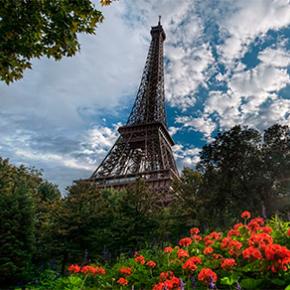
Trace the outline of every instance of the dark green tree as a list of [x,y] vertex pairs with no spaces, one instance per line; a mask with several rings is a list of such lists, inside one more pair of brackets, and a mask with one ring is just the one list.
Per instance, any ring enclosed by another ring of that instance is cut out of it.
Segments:
[[[29,1],[21,0],[2,0],[0,7],[0,79],[4,81],[8,84],[13,81],[22,78],[24,70],[31,67],[31,60],[34,58],[39,58],[43,56],[50,57],[59,60],[64,56],[72,56],[79,50],[80,46],[78,39],[78,34],[83,33],[94,34],[96,25],[102,21],[104,17],[101,12],[96,9],[94,3],[89,0],[77,0],[71,1],[57,0],[49,1],[33,0]],[[102,5],[109,5],[111,0],[101,0]]]
[[38,187],[33,196],[34,206],[35,234],[35,251],[33,257],[33,262],[37,269],[42,269],[51,265],[49,264],[54,262],[56,268],[58,262],[59,254],[57,250],[58,246],[57,233],[57,228],[58,222],[62,201],[61,195],[56,185],[50,183],[42,180]]
[[273,214],[275,211],[284,209],[289,211],[290,207],[290,199],[289,195],[290,189],[290,132],[288,126],[276,124],[266,130],[263,137],[263,146],[262,150],[263,154],[264,170],[265,172],[264,177],[264,186],[263,190],[265,207],[267,214]]
[[116,257],[121,253],[128,253],[142,247],[147,242],[157,243],[158,237],[159,217],[161,210],[160,198],[158,194],[150,192],[140,180],[130,189],[121,191],[109,190],[98,191],[95,187],[81,182],[74,185],[70,188],[68,196],[64,200],[63,206],[58,228],[59,232],[59,240],[62,244],[63,266],[69,261],[74,261],[85,262],[90,259],[105,259],[109,260]]
[[0,242],[0,282],[1,286],[17,283],[29,279],[32,268],[32,258],[35,247],[35,227],[34,213],[33,192],[38,181],[38,176],[31,175],[29,171],[24,166],[18,167],[12,166],[8,161],[0,158]]

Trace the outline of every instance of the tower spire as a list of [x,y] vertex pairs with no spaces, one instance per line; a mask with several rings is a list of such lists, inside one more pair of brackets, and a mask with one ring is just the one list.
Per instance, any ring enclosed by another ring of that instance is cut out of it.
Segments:
[[164,85],[163,44],[166,38],[163,28],[160,23],[160,17],[158,25],[151,28],[151,37],[152,37],[140,85],[138,90],[136,99],[126,125],[146,123],[157,121],[162,123],[166,126],[165,100]]
[[95,183],[97,187],[102,188],[110,187],[119,188],[123,188],[127,186],[138,178],[143,178],[153,191],[166,192],[170,191],[172,179],[179,177],[172,150],[174,143],[168,131],[167,127],[165,109],[164,78],[163,55],[163,43],[166,37],[165,33],[161,25],[161,20],[159,16],[158,25],[151,28],[151,41],[149,50],[136,99],[126,125],[118,128],[120,135],[116,142],[102,162],[89,179],[85,180],[91,183]]

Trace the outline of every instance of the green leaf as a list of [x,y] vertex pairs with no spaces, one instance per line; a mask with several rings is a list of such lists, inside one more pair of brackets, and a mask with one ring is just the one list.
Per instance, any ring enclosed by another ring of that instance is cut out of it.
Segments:
[[223,285],[227,285],[231,286],[232,285],[236,282],[238,281],[238,276],[233,274],[233,275],[226,277],[221,278],[221,284]]
[[286,290],[290,290],[290,284],[284,289]]
[[258,287],[262,284],[264,280],[262,279],[255,279],[251,278],[248,278],[241,280],[240,286],[243,288],[248,289],[258,289]]
[[276,278],[275,279],[271,279],[271,282],[276,285],[283,286],[285,286],[286,282],[286,281]]

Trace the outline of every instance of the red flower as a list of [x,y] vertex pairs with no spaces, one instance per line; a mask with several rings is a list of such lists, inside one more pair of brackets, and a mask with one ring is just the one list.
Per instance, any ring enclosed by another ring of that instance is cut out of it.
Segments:
[[102,267],[95,267],[96,273],[96,274],[101,275],[105,275],[106,274],[106,270]]
[[248,211],[244,211],[243,213],[242,211],[241,218],[245,219],[249,219],[251,216],[250,212]]
[[156,266],[156,262],[155,262],[151,260],[147,262],[146,265],[151,268],[155,268]]
[[132,274],[132,269],[129,267],[121,267],[119,270],[119,271],[121,274],[126,275],[128,276]]
[[182,268],[186,270],[195,271],[197,269],[197,265],[195,264],[201,264],[202,262],[202,260],[198,257],[194,256],[190,258],[183,264]]
[[162,282],[155,284],[152,289],[153,290],[163,290],[164,288],[164,283]]
[[229,231],[227,235],[229,237],[236,236],[240,236],[241,235],[239,231],[239,230],[232,229],[230,230]]
[[247,248],[243,251],[243,258],[247,260],[258,260],[262,259],[262,255],[259,249],[255,248],[251,246]]
[[171,253],[173,250],[173,248],[171,247],[165,247],[164,250],[165,253]]
[[207,255],[213,253],[214,249],[211,247],[206,247],[203,252],[206,256]]
[[202,268],[198,275],[198,280],[208,285],[209,284],[217,281],[217,274],[209,268]]
[[223,260],[221,264],[221,268],[225,270],[229,270],[231,268],[236,265],[236,263],[235,259],[231,258],[227,258]]
[[258,234],[253,233],[249,239],[248,242],[249,246],[259,247],[259,248],[263,249],[268,245],[273,243],[273,239],[269,234],[263,233],[256,233]]
[[69,266],[68,269],[70,272],[75,273],[79,273],[81,269],[79,265],[75,264],[73,264]]
[[249,230],[253,232],[257,232],[261,227],[262,226],[264,225],[264,219],[260,217],[258,217],[253,219],[249,222],[248,226]]
[[287,232],[287,236],[290,237],[290,227]]
[[81,269],[81,272],[85,274],[97,274],[97,269],[95,267],[88,265],[87,266],[83,266]]
[[270,267],[270,268],[272,272],[276,272],[280,270],[286,271],[288,268],[289,263],[290,265],[290,250],[285,247],[278,244],[270,244],[272,245],[268,245],[265,249],[265,255],[267,260],[271,262]]
[[200,230],[198,228],[194,227],[195,228],[191,228],[189,232],[190,232],[191,235],[195,235],[199,234]]
[[192,242],[192,239],[187,237],[185,238],[184,238],[179,241],[179,245],[184,247],[188,247]]
[[180,279],[174,276],[174,278],[173,276],[170,280],[166,280],[164,283],[164,287],[165,285],[164,289],[177,289],[175,288],[179,289],[180,281]]
[[160,281],[164,281],[169,278],[170,280],[173,276],[174,278],[174,273],[171,271],[167,271],[169,272],[161,272],[160,275]]
[[231,238],[230,237],[226,237],[221,241],[220,248],[222,249],[226,249],[228,247],[231,240]]
[[222,259],[220,258],[224,258],[223,257],[221,254],[213,253],[212,257],[217,260]]
[[204,241],[206,246],[208,246],[212,244],[216,241],[221,239],[222,238],[222,234],[218,232],[213,232],[204,237]]
[[262,227],[258,230],[261,231],[263,233],[271,234],[273,230],[272,229],[272,228],[268,226],[263,226],[265,227]]
[[136,262],[143,265],[145,264],[145,260],[144,256],[140,255],[138,256],[136,256],[134,260],[136,261],[134,262]]
[[235,230],[239,230],[239,229],[244,227],[244,225],[242,223],[238,223],[234,225],[233,228]]
[[122,277],[118,279],[117,282],[119,284],[123,286],[129,285],[128,284],[128,280]]
[[194,242],[198,242],[202,240],[202,237],[201,236],[196,234],[197,235],[192,235],[192,238]]
[[182,249],[179,249],[177,253],[178,258],[180,259],[184,257],[189,257],[189,255],[187,251]]
[[240,242],[236,240],[230,240],[228,246],[229,250],[229,254],[232,255],[238,256],[240,253],[240,249],[242,248],[243,244]]
[[170,274],[170,278],[165,271],[159,275],[161,276],[161,274],[165,274],[166,278],[161,280],[162,281],[158,283],[153,286],[152,290],[162,290],[166,289],[170,290],[177,289],[175,290],[179,289],[180,290],[179,285],[180,287],[180,279],[174,276],[175,275],[171,272],[167,272]]

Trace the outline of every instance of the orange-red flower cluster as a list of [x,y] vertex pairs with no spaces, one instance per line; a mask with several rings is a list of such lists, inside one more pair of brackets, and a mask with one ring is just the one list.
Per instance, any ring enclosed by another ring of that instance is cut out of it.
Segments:
[[240,242],[236,240],[234,240],[228,237],[225,237],[221,242],[220,248],[223,250],[227,249],[229,254],[232,256],[238,256],[240,253],[240,249],[242,248],[243,244]]
[[121,267],[119,270],[119,271],[121,274],[126,275],[128,276],[132,274],[132,269],[129,267]]
[[216,282],[218,277],[217,278],[217,274],[209,268],[202,268],[198,275],[198,280],[208,285],[213,282]]
[[190,258],[183,264],[182,268],[185,270],[194,271],[197,269],[197,264],[201,264],[202,262],[202,261],[199,257],[195,256],[194,256]]
[[285,247],[278,244],[271,244],[265,248],[265,255],[267,260],[271,262],[270,268],[272,272],[276,272],[280,270],[286,271],[288,267],[286,266],[290,264],[290,250],[289,250]]
[[183,238],[179,241],[179,245],[183,247],[187,247],[192,243],[192,239],[188,237],[184,238]]
[[195,235],[199,234],[200,230],[198,228],[194,227],[195,228],[191,228],[190,231],[189,231],[192,236]]
[[129,283],[128,280],[122,277],[118,279],[117,282],[119,284],[123,286],[129,285],[127,284]]
[[251,246],[256,247],[261,249],[265,249],[265,247],[273,243],[273,239],[269,234],[263,233],[255,233],[251,235],[248,241],[249,246]]
[[245,219],[249,219],[251,216],[250,212],[248,211],[243,211],[241,215],[241,218]]
[[135,262],[136,262],[142,265],[146,264],[145,263],[145,259],[144,256],[140,255],[138,255],[134,258]]
[[260,217],[259,217],[252,219],[248,224],[247,226],[250,231],[253,232],[257,232],[264,224],[264,219]]
[[218,232],[213,232],[204,237],[204,241],[206,246],[212,245],[214,242],[220,240],[222,238],[222,234]]
[[169,271],[170,272],[162,272],[160,275],[160,282],[154,285],[152,290],[162,290],[166,289],[171,290],[180,290],[180,279],[176,277],[175,277],[173,272]]
[[259,260],[263,258],[262,254],[260,250],[252,246],[249,247],[243,250],[243,258],[247,260]]
[[157,262],[155,262],[151,260],[147,262],[146,265],[150,268],[155,268],[157,264],[155,263]]
[[203,252],[205,255],[209,255],[209,254],[213,253],[214,249],[211,247],[206,247],[203,251]]
[[71,273],[79,273],[81,271],[81,267],[80,266],[76,264],[73,264],[69,266],[68,269]]
[[189,257],[189,255],[187,251],[182,249],[179,249],[177,253],[177,255],[179,259],[187,257]]
[[164,250],[165,253],[171,253],[173,250],[173,248],[169,246],[167,247],[165,247]]
[[229,270],[230,269],[237,264],[235,260],[236,259],[230,258],[226,258],[225,260],[224,258],[221,264],[221,268],[225,270]]
[[80,267],[80,266],[76,264],[73,264],[69,266],[68,269],[71,273],[80,273],[87,274],[100,275],[104,275],[106,274],[106,270],[102,267],[94,266],[87,265],[87,266]]

